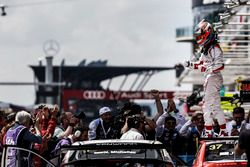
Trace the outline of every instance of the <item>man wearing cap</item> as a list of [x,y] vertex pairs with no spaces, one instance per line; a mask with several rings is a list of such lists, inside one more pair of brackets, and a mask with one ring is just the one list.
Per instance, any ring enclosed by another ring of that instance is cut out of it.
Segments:
[[114,131],[112,125],[112,118],[111,109],[108,107],[103,107],[99,109],[99,115],[100,117],[90,122],[89,127],[89,133],[88,131],[89,140],[106,139],[110,139],[114,138]]

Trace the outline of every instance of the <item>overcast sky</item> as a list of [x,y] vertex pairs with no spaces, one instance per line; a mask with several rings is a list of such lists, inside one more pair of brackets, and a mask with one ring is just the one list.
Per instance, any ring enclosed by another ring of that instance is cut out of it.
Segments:
[[[44,42],[51,39],[56,40],[60,45],[60,52],[54,57],[54,64],[58,65],[64,57],[66,65],[77,65],[81,60],[85,59],[89,62],[97,59],[108,60],[108,65],[135,66],[173,66],[177,63],[181,62],[190,57],[191,51],[190,44],[184,43],[177,43],[175,40],[175,29],[179,27],[192,26],[192,20],[191,0],[67,0],[0,0],[0,3],[10,6],[6,8],[7,16],[0,18],[0,53],[1,57],[0,66],[0,82],[13,82],[17,81],[24,82],[33,82],[33,73],[29,65],[37,65],[39,58],[44,57],[43,46]],[[0,86],[0,101],[10,102],[20,104],[29,105],[34,103],[35,93],[33,86]],[[145,88],[149,90],[153,88],[167,91],[168,90],[187,89],[175,87],[175,82],[174,71],[169,71],[160,73],[153,77]],[[49,2],[44,4],[31,5],[31,3],[47,2]],[[111,85],[115,88],[116,85]]]

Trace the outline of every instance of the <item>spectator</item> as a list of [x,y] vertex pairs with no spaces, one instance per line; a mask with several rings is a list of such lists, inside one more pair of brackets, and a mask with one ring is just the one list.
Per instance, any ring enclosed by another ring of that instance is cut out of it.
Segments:
[[55,129],[54,133],[53,138],[60,139],[65,138],[63,137],[67,137],[71,134],[72,134],[73,129],[77,122],[76,118],[75,118],[71,112],[65,112],[60,115],[59,121],[59,125],[56,126]]
[[[213,132],[217,134],[221,133],[220,132],[220,126],[217,119],[214,119],[213,123],[214,121],[213,128]],[[227,135],[225,132],[225,137]]]
[[250,129],[250,111],[248,111],[248,113],[246,117],[245,121],[243,121],[241,131],[246,129]]
[[[185,118],[179,111],[176,107],[175,103],[173,99],[168,99],[168,104],[166,110],[165,108],[165,112],[159,111],[157,112],[159,113],[163,113],[158,119],[156,122],[156,125],[159,126],[164,126],[165,118],[169,116],[171,116],[175,117],[177,125],[176,123],[176,128],[179,132],[180,129],[186,121]],[[163,109],[163,107],[157,107],[157,109]],[[161,104],[162,106],[162,104],[158,102],[160,106]]]
[[241,131],[239,135],[238,143],[235,146],[235,154],[238,155],[243,155],[241,154],[246,153],[248,162],[247,161],[247,166],[250,166],[250,142],[249,144],[250,138],[250,130],[248,129]]
[[192,116],[191,120],[187,121],[180,130],[179,132],[182,137],[184,137],[184,139],[186,139],[185,145],[186,151],[188,155],[195,155],[197,151],[198,147],[198,140],[199,138],[204,136],[205,132],[204,120],[203,113],[199,112],[197,112]]
[[157,108],[157,112],[154,118],[153,119],[154,122],[156,123],[156,122],[161,115],[163,114],[163,109],[164,111],[163,106],[161,102],[160,96],[159,95],[159,91],[154,89],[152,91],[151,89],[151,94],[155,100],[156,108]]
[[142,132],[144,124],[143,125],[143,121],[141,117],[140,116],[132,115],[133,116],[128,116],[126,119],[126,123],[129,130],[124,133],[121,137],[121,139],[140,140],[144,140],[144,138],[141,132]]
[[[57,164],[61,163],[59,161],[59,156],[61,152],[61,147],[64,146],[71,146],[74,142],[81,141],[87,141],[88,139],[88,131],[89,129],[85,127],[86,128],[78,127],[74,129],[74,133],[70,135],[69,136],[62,139],[58,142],[55,148],[51,153],[51,157],[53,158],[53,162],[56,162]],[[61,158],[63,159],[64,155],[63,154]]]
[[6,133],[9,129],[10,128],[15,124],[15,119],[16,113],[11,113],[5,118],[7,118],[5,122],[6,122],[6,125],[1,129],[0,136],[0,153],[2,150],[2,146],[5,142],[6,137]]
[[5,111],[1,110],[0,111],[0,132],[1,130],[4,126],[6,126],[7,123],[6,122]]
[[5,139],[5,135],[8,129],[14,125],[15,121],[15,119],[16,113],[11,113],[7,115],[4,122],[6,123],[2,125],[6,125],[1,128],[0,137],[0,142],[1,144],[4,143]]
[[100,118],[98,118],[90,122],[89,127],[89,133],[88,131],[89,140],[104,139],[110,139],[114,138],[114,132],[112,122],[112,118],[111,111],[109,107],[102,107],[101,109],[100,107],[99,114]]
[[15,119],[16,113],[12,112],[13,113],[9,113],[6,117],[6,123],[8,124],[15,121]]
[[[34,148],[43,156],[46,158],[49,158],[49,156],[48,141],[52,138],[56,125],[56,117],[59,110],[58,106],[54,104],[53,108],[48,108],[48,106],[44,106],[37,112],[41,114],[42,118],[40,122],[41,127],[42,139],[42,144],[35,144]],[[42,162],[40,158],[37,156],[34,157],[35,165],[37,167],[38,167],[42,166]]]
[[175,117],[171,116],[167,116],[165,119],[164,129],[163,126],[158,126],[157,129],[156,134],[157,132],[157,139],[165,145],[166,145],[166,149],[171,153],[175,155],[179,155],[181,153],[182,143],[180,135],[177,129],[176,128],[176,121]]
[[[15,119],[15,124],[8,131],[7,130],[5,143],[8,145],[14,145],[20,147],[27,148],[25,149],[30,149],[32,143],[37,143],[41,144],[42,140],[41,133],[41,129],[39,124],[40,118],[40,114],[37,115],[34,126],[36,134],[34,134],[29,131],[30,125],[32,121],[31,116],[28,112],[24,111],[20,111],[16,114]],[[8,160],[7,162],[7,166],[12,167],[28,166],[32,166],[32,162],[28,153],[27,152],[19,151],[15,149],[10,149],[7,156]]]
[[229,136],[238,136],[241,130],[242,126],[244,123],[245,112],[244,108],[240,107],[237,107],[233,109],[233,120],[227,123],[226,126],[227,131]]
[[144,113],[142,113],[141,116],[142,122],[144,126],[142,126],[142,131],[144,134],[146,140],[155,140],[156,130],[155,132],[156,124],[153,120],[152,120],[144,116]]
[[246,123],[250,123],[250,111],[249,109],[246,119]]
[[63,112],[59,117],[58,122],[59,126],[58,124],[55,128],[55,130],[52,138],[48,140],[48,150],[47,152],[51,153],[55,148],[57,144],[61,139],[66,138],[73,133],[74,127],[75,127],[77,123],[77,119],[75,118],[71,112]]

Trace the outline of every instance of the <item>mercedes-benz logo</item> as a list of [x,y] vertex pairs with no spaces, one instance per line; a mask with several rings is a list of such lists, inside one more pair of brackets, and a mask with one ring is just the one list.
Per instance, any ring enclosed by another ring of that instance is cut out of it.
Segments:
[[54,56],[59,52],[60,48],[58,42],[54,40],[49,40],[45,42],[43,46],[43,49],[46,55],[49,56]]

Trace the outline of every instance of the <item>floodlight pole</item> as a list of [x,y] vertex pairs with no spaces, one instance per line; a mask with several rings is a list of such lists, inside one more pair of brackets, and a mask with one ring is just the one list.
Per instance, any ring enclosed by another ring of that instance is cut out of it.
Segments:
[[[50,84],[53,82],[53,65],[52,60],[53,62],[53,57],[59,52],[60,48],[58,42],[54,40],[49,40],[45,42],[43,46],[43,49],[46,55],[45,59],[46,59],[45,76],[45,83],[49,85]],[[46,86],[48,87],[45,87],[46,92],[48,93],[46,97],[46,103],[51,104],[53,104],[55,102],[51,93],[53,92],[53,88],[50,86]]]
[[[62,86],[59,86],[58,89],[58,105],[60,109],[61,112],[62,104]],[[65,59],[64,58],[61,62],[60,67],[58,72],[59,72],[58,82],[61,83],[63,79],[62,78],[62,71],[65,63]]]
[[[46,56],[45,60],[46,59],[45,75],[45,83],[47,84],[51,84],[53,81],[53,65],[52,60],[53,62],[53,56]],[[46,99],[46,103],[51,104],[53,104],[53,97],[49,96],[47,96]],[[53,90],[51,86],[48,86],[45,88],[47,92],[52,92],[52,90]]]

